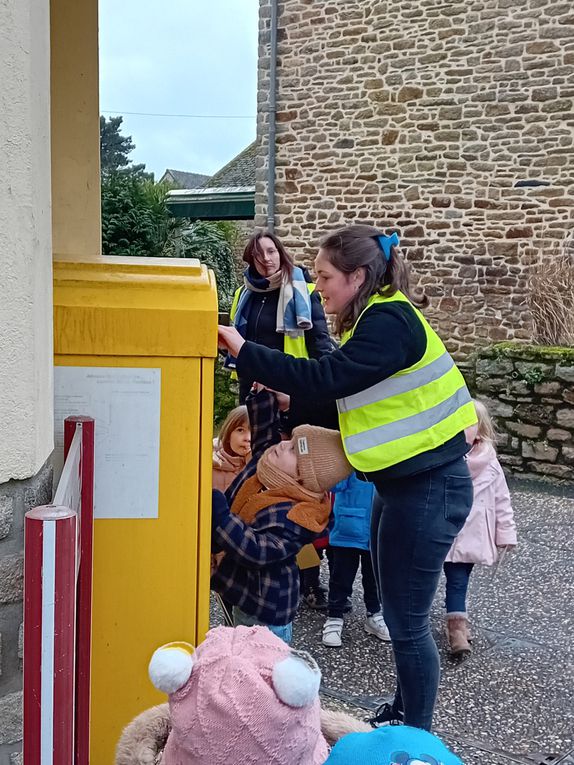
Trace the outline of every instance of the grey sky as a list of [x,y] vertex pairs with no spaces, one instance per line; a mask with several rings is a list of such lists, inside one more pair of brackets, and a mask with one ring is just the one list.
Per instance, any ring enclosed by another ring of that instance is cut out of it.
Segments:
[[[142,162],[159,178],[166,168],[211,174],[232,158],[255,138],[258,0],[165,0],[158,2],[135,0],[100,0],[100,109],[124,115],[123,132],[132,136],[136,148],[131,156],[134,162]],[[250,119],[202,119],[150,116],[131,116],[125,112],[207,115],[250,115]]]

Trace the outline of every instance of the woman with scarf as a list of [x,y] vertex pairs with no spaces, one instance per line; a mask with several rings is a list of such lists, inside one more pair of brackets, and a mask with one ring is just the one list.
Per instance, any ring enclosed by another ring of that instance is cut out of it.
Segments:
[[[320,297],[307,270],[294,265],[292,258],[278,237],[266,230],[260,230],[252,235],[244,250],[243,259],[247,266],[244,273],[244,284],[235,293],[230,315],[231,322],[244,338],[269,348],[280,350],[295,358],[318,358],[333,351],[335,345],[329,333]],[[319,581],[319,566],[301,570],[301,589],[306,603],[313,608],[326,608],[326,594]],[[304,397],[292,397],[290,411],[283,416],[282,427],[288,434],[296,425],[308,422],[313,413]],[[243,404],[255,380],[251,376],[239,375],[239,403]],[[228,356],[225,366],[235,370],[235,358]],[[329,427],[337,427],[336,422],[326,416],[325,421]]]
[[[273,349],[277,349],[297,358],[319,358],[333,350],[333,344],[329,334],[320,298],[306,269],[294,265],[293,260],[281,242],[273,233],[263,230],[252,235],[244,251],[243,259],[247,266],[244,275],[244,285],[236,291],[230,314],[233,325],[245,339]],[[245,375],[239,375],[239,404],[243,403],[255,380]],[[235,370],[235,360],[229,356],[226,366]]]

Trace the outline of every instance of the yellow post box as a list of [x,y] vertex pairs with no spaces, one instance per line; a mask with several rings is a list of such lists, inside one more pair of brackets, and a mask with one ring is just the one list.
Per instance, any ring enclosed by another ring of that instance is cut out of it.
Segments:
[[209,583],[213,377],[217,330],[217,298],[213,274],[195,260],[128,258],[104,258],[84,263],[64,261],[54,262],[55,426],[64,415],[83,414],[95,417],[95,507],[92,642],[91,763],[113,763],[113,752],[122,729],[138,712],[164,700],[147,679],[147,666],[153,651],[164,642],[183,640],[198,644],[209,627]]

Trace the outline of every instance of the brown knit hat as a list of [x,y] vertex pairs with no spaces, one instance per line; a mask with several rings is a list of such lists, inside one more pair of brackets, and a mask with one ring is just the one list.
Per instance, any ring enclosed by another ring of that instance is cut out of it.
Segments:
[[339,431],[308,425],[300,425],[293,430],[292,437],[295,447],[299,477],[303,486],[308,490],[319,493],[330,490],[334,485],[348,477],[354,471],[345,455]]

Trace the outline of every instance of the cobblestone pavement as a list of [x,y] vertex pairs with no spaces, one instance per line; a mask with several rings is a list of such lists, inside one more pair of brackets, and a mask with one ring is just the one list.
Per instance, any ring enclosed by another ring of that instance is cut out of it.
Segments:
[[[443,628],[443,585],[439,589],[432,613],[432,627],[441,654],[442,679],[435,717],[435,729],[468,765],[547,765],[574,765],[574,490],[514,481],[511,486],[519,539],[517,550],[507,556],[493,581],[492,569],[476,567],[471,578],[468,606],[474,634],[473,654],[461,664],[448,659]],[[390,698],[394,687],[394,673],[391,647],[363,631],[365,612],[358,580],[355,585],[352,613],[346,616],[342,648],[325,648],[320,641],[324,615],[302,605],[294,627],[294,646],[311,651],[323,672],[323,704],[366,719],[381,702]],[[214,621],[220,622],[220,616],[214,608]]]

